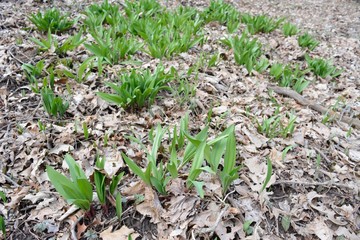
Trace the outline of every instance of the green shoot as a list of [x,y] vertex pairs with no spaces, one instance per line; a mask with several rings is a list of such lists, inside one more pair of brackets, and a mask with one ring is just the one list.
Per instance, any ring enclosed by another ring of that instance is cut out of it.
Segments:
[[106,201],[106,182],[105,184],[106,179],[106,175],[103,173],[105,165],[105,158],[101,157],[100,157],[97,153],[95,165],[96,163],[96,168],[94,172],[94,180],[97,194],[99,201],[102,205],[105,205]]
[[116,214],[118,218],[119,222],[121,220],[122,212],[122,198],[120,193],[119,192],[116,196],[116,202],[115,200],[116,204],[115,203],[116,207]]
[[69,102],[63,102],[63,99],[60,97],[55,97],[54,93],[51,89],[46,86],[41,89],[41,94],[43,105],[46,111],[50,116],[59,117],[63,117],[65,113],[69,106]]
[[269,182],[271,178],[272,172],[272,162],[269,157],[268,159],[267,157],[267,173],[262,187],[260,191],[261,193],[267,186],[267,185]]

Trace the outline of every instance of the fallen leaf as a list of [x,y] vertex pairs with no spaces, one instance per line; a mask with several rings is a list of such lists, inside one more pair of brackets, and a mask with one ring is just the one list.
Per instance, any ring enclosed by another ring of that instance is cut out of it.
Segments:
[[129,229],[127,226],[123,225],[120,229],[112,232],[112,231],[111,227],[100,233],[100,237],[104,240],[128,240],[129,238],[130,235],[131,237],[131,239],[135,239],[139,236],[141,236],[137,233],[136,233],[134,229]]

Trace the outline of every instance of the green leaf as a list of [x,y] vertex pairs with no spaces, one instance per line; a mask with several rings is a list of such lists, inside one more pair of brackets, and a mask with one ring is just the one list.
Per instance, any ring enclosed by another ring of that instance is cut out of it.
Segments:
[[291,221],[291,217],[289,216],[282,216],[282,220],[281,222],[282,226],[285,231],[286,232],[287,232],[290,226]]
[[86,179],[86,176],[84,172],[80,167],[75,161],[70,154],[66,154],[64,159],[69,167],[70,174],[73,181],[76,181],[78,179]]
[[51,182],[54,186],[57,192],[59,192],[60,195],[66,199],[74,198],[73,197],[73,196],[68,194],[64,189],[63,185],[64,186],[68,186],[70,188],[75,188],[75,184],[72,182],[67,178],[53,169],[52,167],[48,166],[46,166],[47,173],[49,178]]
[[235,165],[236,157],[236,146],[234,130],[234,126],[232,126],[231,129],[232,129],[230,134],[228,136],[226,143],[226,149],[224,159],[224,167],[223,171],[227,173],[230,173],[233,169]]
[[271,178],[272,172],[272,163],[270,159],[271,158],[267,158],[267,174],[264,182],[262,187],[260,191],[261,192],[265,189]]
[[131,170],[135,174],[139,177],[147,184],[150,186],[151,186],[151,183],[149,174],[151,174],[151,167],[148,167],[152,165],[149,164],[147,169],[146,168],[146,173],[143,172],[141,168],[139,168],[135,162],[129,158],[123,153],[121,153],[122,156],[124,160]]
[[196,180],[196,179],[201,172],[201,169],[200,169],[204,160],[204,152],[206,145],[206,140],[203,140],[203,141],[197,149],[195,154],[193,162],[192,162],[189,174],[187,181],[188,182],[188,186],[191,186],[191,182]]
[[114,103],[118,105],[122,106],[126,103],[124,102],[122,97],[116,94],[111,94],[100,92],[96,92],[97,95],[104,100],[109,102]]
[[3,203],[7,203],[7,199],[5,193],[2,191],[0,191],[0,197],[3,202]]
[[1,215],[0,216],[0,229],[2,232],[5,238],[6,234],[6,226],[4,217]]
[[80,208],[85,210],[89,210],[90,208],[90,202],[88,200],[84,199],[70,199],[67,201],[71,204],[74,204]]
[[78,82],[82,82],[84,77],[85,76],[83,76],[85,72],[88,67],[89,63],[90,65],[91,63],[95,58],[94,56],[88,58],[79,66],[77,76],[77,80]]
[[124,174],[124,172],[119,173],[121,174],[115,175],[114,175],[110,184],[109,190],[112,195],[114,194],[117,186]]
[[97,170],[95,170],[94,175],[94,180],[96,188],[97,195],[101,204],[105,204],[106,200],[106,187],[105,182],[106,178],[104,174]]
[[122,198],[120,193],[118,193],[116,197],[116,214],[119,220],[120,221],[121,221],[122,211]]
[[197,191],[198,195],[199,193],[200,198],[204,198],[204,193],[205,193],[203,189],[204,183],[204,182],[195,181],[191,181],[192,185],[194,186]]

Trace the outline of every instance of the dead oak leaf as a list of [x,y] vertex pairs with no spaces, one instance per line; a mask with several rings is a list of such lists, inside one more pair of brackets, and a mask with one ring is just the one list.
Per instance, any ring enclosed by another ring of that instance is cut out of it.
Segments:
[[100,237],[104,240],[128,240],[130,235],[131,239],[137,239],[138,236],[141,236],[137,233],[136,233],[134,229],[129,229],[127,226],[123,225],[120,229],[112,232],[112,231],[111,227],[100,233]]
[[164,210],[162,207],[158,197],[155,191],[151,188],[147,186],[145,188],[145,197],[144,201],[140,204],[136,206],[136,210],[140,213],[145,216],[149,216],[151,218],[151,222],[155,223],[155,224],[160,222],[161,215],[163,214]]

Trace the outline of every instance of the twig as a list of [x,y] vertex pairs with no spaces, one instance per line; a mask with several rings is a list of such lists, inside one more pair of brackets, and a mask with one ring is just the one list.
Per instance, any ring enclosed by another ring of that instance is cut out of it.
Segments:
[[216,221],[212,227],[208,228],[201,229],[199,232],[199,234],[211,233],[212,234],[215,230],[216,228],[219,224],[223,216],[228,209],[229,207],[229,205],[226,205],[218,216],[218,219],[217,217]]
[[356,188],[354,186],[350,186],[346,184],[336,183],[332,181],[320,182],[307,182],[299,181],[283,180],[279,180],[272,184],[273,185],[278,185],[282,184],[291,185],[299,184],[297,185],[315,186],[329,186],[329,187],[333,186],[341,188],[347,188],[353,190]]
[[328,114],[332,117],[338,120],[348,124],[353,127],[359,129],[360,129],[360,120],[358,119],[345,116],[342,116],[338,113],[334,111],[328,109],[316,103],[314,103],[306,99],[296,92],[290,89],[285,88],[276,86],[269,85],[268,88],[272,90],[278,94],[286,96],[292,98],[301,105],[306,106],[307,106],[311,109],[316,111],[322,114]]
[[0,173],[5,179],[16,187],[17,187],[21,186],[18,184],[8,176],[5,174],[1,172]]
[[11,57],[18,61],[19,63],[23,64],[25,63],[13,55],[12,50],[14,47],[12,46],[11,45],[8,49],[8,51]]
[[325,159],[328,163],[331,163],[330,159],[319,149],[315,147],[313,147],[315,151],[319,153],[321,157]]
[[77,240],[77,235],[75,229],[77,225],[83,218],[83,216],[79,217],[75,222],[73,222],[71,229],[71,236],[73,240]]

